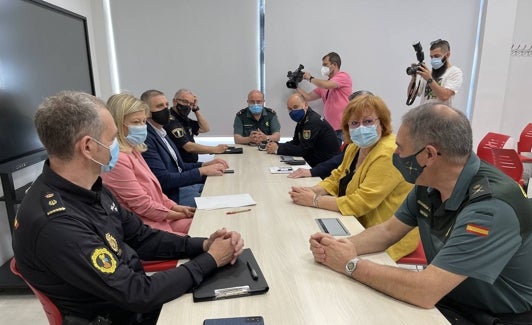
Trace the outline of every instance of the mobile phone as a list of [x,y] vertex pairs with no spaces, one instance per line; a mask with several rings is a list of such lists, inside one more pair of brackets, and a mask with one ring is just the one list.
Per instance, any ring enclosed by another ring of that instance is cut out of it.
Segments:
[[234,170],[232,169],[227,169],[223,172],[226,173],[234,173]]
[[264,320],[262,316],[249,316],[245,317],[237,317],[225,318],[209,319],[205,319],[203,323],[203,325],[264,325]]

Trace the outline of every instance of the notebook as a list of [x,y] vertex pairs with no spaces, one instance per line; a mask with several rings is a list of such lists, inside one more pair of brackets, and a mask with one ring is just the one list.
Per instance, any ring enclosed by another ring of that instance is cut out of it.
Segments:
[[234,265],[227,265],[221,268],[214,274],[203,282],[193,290],[193,298],[194,302],[209,301],[213,300],[233,298],[266,293],[269,289],[267,282],[251,250],[247,247],[238,258]]

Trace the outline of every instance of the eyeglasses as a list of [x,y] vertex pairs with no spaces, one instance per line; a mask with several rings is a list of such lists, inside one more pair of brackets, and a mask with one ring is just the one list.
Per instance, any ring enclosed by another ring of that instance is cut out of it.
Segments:
[[354,121],[348,122],[349,128],[354,129],[354,128],[358,128],[361,124],[367,127],[373,125],[380,118],[371,119],[373,118],[367,118],[369,119],[365,119],[362,121]]
[[175,101],[183,105],[192,106],[195,104],[192,102],[190,102],[184,99],[176,98]]

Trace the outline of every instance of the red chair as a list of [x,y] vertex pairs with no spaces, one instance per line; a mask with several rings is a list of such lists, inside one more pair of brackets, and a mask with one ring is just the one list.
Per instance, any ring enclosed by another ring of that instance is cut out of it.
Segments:
[[20,273],[17,268],[15,258],[13,257],[10,262],[10,268],[13,273],[21,278],[28,286],[33,292],[39,300],[42,306],[47,317],[48,321],[50,325],[61,325],[63,318],[60,312],[55,304],[43,293],[34,287],[29,283],[26,280]]
[[518,144],[518,151],[520,154],[524,152],[528,152],[528,153],[532,151],[532,123],[528,123],[522,131],[520,135],[519,141]]
[[425,266],[428,264],[421,241],[420,241],[415,251],[403,257],[397,261],[397,264],[405,264],[420,265]]
[[494,149],[491,149],[492,153],[493,166],[494,165],[517,182],[522,186],[524,185],[523,176],[523,165],[519,156],[515,150],[511,149]]
[[492,132],[488,132],[483,138],[480,142],[477,149],[477,154],[479,158],[493,165],[493,156],[491,152],[491,148],[504,148],[504,147],[510,138],[510,136],[508,135],[497,133]]
[[142,261],[142,264],[145,272],[154,272],[167,270],[173,268],[177,267],[178,260],[159,260],[157,261]]

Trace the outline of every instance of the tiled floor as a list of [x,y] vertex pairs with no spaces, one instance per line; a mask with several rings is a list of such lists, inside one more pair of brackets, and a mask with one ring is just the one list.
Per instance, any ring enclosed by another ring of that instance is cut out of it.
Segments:
[[13,324],[22,325],[47,325],[48,323],[44,312],[37,298],[28,290],[9,290],[7,291],[0,291],[0,325],[9,325]]

